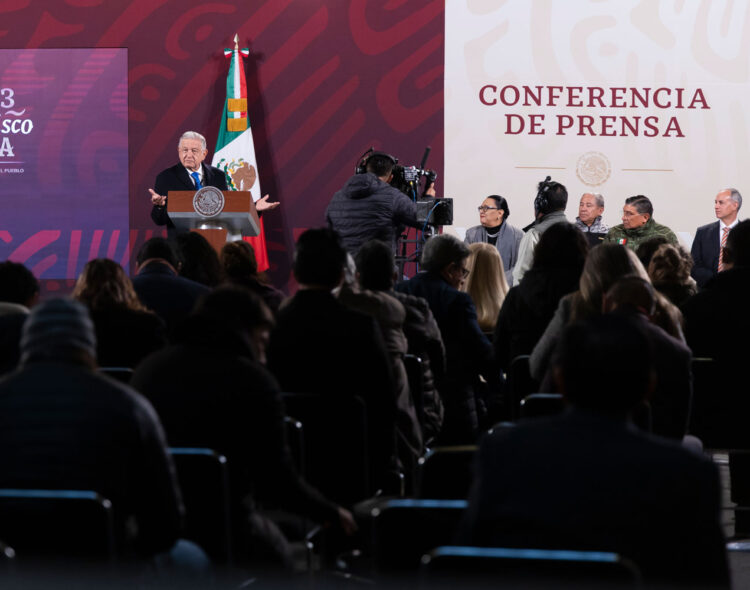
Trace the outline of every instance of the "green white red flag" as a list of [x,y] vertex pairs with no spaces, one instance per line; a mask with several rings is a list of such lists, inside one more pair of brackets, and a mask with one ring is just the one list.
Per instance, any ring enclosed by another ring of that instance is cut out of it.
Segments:
[[[218,137],[212,164],[225,172],[227,183],[230,190],[250,191],[255,202],[262,198],[257,170],[253,138],[247,110],[247,89],[243,59],[249,55],[249,48],[238,48],[238,36],[234,35],[234,50],[224,49],[224,56],[231,58],[226,85],[226,98],[219,129]],[[260,232],[258,236],[242,238],[254,247],[259,272],[267,270],[269,266],[263,221],[261,216],[260,221]]]

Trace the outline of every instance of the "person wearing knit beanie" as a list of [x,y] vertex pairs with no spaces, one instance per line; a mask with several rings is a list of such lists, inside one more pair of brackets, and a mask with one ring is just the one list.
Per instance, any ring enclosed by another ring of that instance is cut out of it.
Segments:
[[96,338],[93,324],[87,308],[82,304],[72,299],[64,298],[57,298],[42,303],[33,308],[24,325],[21,338],[21,365],[43,360],[77,361],[94,367],[96,363]]

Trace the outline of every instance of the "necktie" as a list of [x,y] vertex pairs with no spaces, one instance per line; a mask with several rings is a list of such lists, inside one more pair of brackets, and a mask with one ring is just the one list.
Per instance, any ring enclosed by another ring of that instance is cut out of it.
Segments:
[[196,188],[198,189],[202,188],[200,177],[197,171],[191,173],[191,177],[192,177],[195,183]]
[[718,268],[718,272],[723,272],[724,268],[723,258],[724,248],[726,246],[727,238],[730,228],[728,227],[724,227],[721,239],[720,253],[719,257]]

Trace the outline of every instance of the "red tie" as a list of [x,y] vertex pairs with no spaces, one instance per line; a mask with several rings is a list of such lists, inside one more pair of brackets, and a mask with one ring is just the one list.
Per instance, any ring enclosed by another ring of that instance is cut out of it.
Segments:
[[721,239],[721,243],[719,259],[718,266],[718,272],[722,272],[724,269],[723,255],[724,251],[724,247],[726,246],[727,238],[730,228],[728,227],[724,227]]

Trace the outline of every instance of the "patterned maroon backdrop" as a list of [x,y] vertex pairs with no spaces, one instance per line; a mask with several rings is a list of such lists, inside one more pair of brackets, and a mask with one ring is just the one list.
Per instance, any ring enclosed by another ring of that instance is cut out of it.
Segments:
[[[181,132],[191,128],[207,135],[210,151],[215,145],[228,65],[222,53],[236,32],[252,53],[247,62],[249,109],[256,145],[261,187],[283,206],[265,217],[274,284],[287,288],[294,237],[305,228],[323,225],[325,208],[331,196],[352,173],[357,157],[372,145],[395,154],[403,164],[418,164],[426,144],[433,148],[427,166],[443,173],[443,92],[444,0],[242,0],[209,2],[166,0],[133,0],[128,4],[103,0],[71,0],[52,2],[5,0],[0,5],[0,46],[7,48],[128,47],[129,56],[130,249],[135,253],[142,242],[162,229],[151,225],[148,189],[158,171],[176,162],[176,144]],[[125,251],[121,260],[127,264],[131,255]]]

